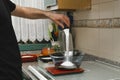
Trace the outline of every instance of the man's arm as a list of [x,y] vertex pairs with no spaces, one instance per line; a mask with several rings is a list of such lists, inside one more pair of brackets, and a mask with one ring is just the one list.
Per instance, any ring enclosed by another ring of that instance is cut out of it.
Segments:
[[15,16],[31,19],[43,19],[48,18],[52,20],[57,24],[64,28],[63,22],[64,23],[69,27],[70,26],[70,22],[68,17],[62,14],[58,14],[50,12],[51,11],[46,11],[34,8],[27,7],[23,7],[16,5],[16,6],[15,10],[11,13],[14,17]]

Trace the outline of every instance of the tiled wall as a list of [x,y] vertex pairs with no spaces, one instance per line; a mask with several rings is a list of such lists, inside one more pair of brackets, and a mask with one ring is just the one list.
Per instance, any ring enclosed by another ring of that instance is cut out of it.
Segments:
[[91,10],[81,11],[77,10],[79,11],[74,12],[74,21],[73,34],[73,38],[75,38],[75,43],[76,49],[82,50],[87,53],[104,58],[110,59],[111,60],[120,62],[120,0],[92,0],[92,6]]

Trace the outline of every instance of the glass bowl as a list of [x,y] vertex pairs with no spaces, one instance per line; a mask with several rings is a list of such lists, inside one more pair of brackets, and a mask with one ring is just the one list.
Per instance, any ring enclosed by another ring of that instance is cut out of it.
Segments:
[[[70,56],[70,60],[74,65],[75,63],[75,68],[79,68],[81,64],[84,57],[84,53],[77,50],[72,51],[71,51],[70,50],[70,54],[69,58]],[[61,62],[62,64],[65,60],[66,59],[64,55],[65,55],[64,52],[58,52],[60,53],[55,53],[50,55],[50,57],[51,57],[54,64],[56,68],[62,69],[65,68],[61,66]],[[71,53],[72,52],[72,56]],[[66,67],[66,69],[67,69],[67,68]]]

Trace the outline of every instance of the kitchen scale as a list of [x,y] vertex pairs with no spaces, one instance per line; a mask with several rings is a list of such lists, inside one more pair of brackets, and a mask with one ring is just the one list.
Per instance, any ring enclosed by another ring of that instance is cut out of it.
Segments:
[[84,53],[77,51],[69,51],[69,29],[67,28],[63,30],[65,34],[66,46],[65,44],[66,48],[66,52],[65,50],[63,53],[62,52],[61,55],[63,54],[63,56],[62,56],[61,57],[63,57],[64,58],[62,59],[58,59],[55,57],[60,57],[60,56],[56,55],[59,54],[61,53],[59,53],[57,53],[50,55],[52,59],[55,66],[53,67],[47,67],[46,70],[53,75],[60,75],[67,74],[80,73],[84,72],[84,69],[80,68],[79,68],[81,64],[84,54]]
[[47,67],[46,70],[53,75],[64,75],[71,74],[80,73],[84,72],[84,69],[80,68],[72,69],[68,70],[70,69],[58,69],[54,67]]

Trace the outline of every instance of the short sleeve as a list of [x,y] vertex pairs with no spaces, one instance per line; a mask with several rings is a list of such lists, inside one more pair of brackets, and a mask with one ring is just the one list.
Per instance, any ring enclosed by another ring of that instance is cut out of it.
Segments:
[[12,1],[8,0],[8,2],[9,8],[11,12],[14,10],[15,10],[16,6]]

